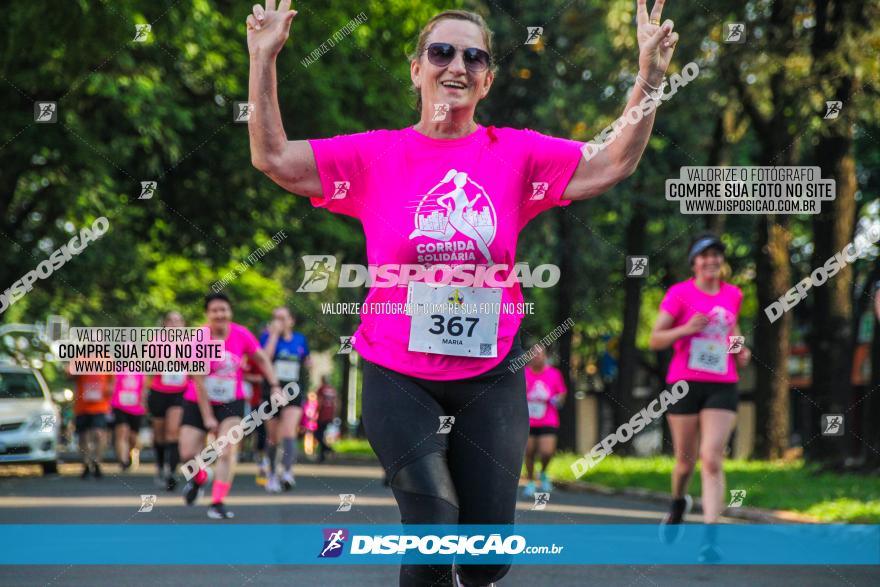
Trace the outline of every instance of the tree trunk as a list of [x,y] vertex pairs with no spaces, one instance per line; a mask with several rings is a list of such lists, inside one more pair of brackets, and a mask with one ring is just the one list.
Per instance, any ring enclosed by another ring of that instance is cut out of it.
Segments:
[[[633,397],[632,391],[639,364],[636,340],[640,311],[642,289],[644,282],[642,278],[626,278],[624,284],[623,324],[619,344],[619,364],[617,381],[614,392],[618,403],[617,407],[623,412],[617,420],[617,423],[628,421],[632,414],[637,413],[639,400]],[[626,255],[641,255],[645,253],[645,230],[646,220],[643,206],[635,202],[634,210],[626,229]],[[618,452],[628,455],[632,448],[632,443],[625,443]]]
[[[570,393],[559,414],[560,418],[560,425],[558,443],[560,450],[576,450],[577,426],[575,404],[570,367],[570,363],[572,344],[572,330],[568,328],[557,341],[560,361],[559,368],[563,376],[566,387]],[[573,260],[571,254],[574,249],[572,242],[572,221],[568,212],[560,210],[557,213],[558,239],[558,256],[561,276],[572,276],[574,272]],[[572,296],[572,287],[556,287],[557,299],[556,309],[557,317],[556,324],[562,324],[571,317],[574,304]]]
[[[812,49],[817,75],[831,81],[835,99],[844,102],[839,119],[826,121],[813,155],[824,177],[834,179],[837,187],[835,200],[823,203],[821,214],[813,216],[814,244],[812,267],[818,267],[848,244],[853,237],[857,184],[853,151],[853,129],[855,114],[851,101],[857,82],[848,71],[841,72],[836,53],[842,51],[841,44],[846,28],[856,25],[857,10],[827,0],[818,0],[816,7],[817,23]],[[804,447],[805,457],[812,461],[841,465],[846,457],[846,421],[844,420],[844,436],[822,436],[820,428],[822,413],[844,414],[851,401],[852,337],[852,269],[848,264],[826,283],[810,290],[814,299],[813,326],[810,341],[812,364],[812,385]]]
[[772,324],[762,310],[790,288],[791,275],[789,253],[791,236],[787,229],[787,217],[776,220],[771,216],[764,216],[759,220],[758,240],[756,251],[756,270],[760,278],[756,280],[759,310],[756,320],[753,359],[756,364],[756,376],[755,397],[757,422],[756,455],[773,459],[781,457],[789,443],[790,419],[789,387],[787,369],[791,323],[791,313],[785,313]]

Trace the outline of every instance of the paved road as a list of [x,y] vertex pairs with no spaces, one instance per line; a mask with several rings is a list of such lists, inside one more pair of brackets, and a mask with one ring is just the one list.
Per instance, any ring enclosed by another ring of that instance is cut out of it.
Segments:
[[[138,472],[120,475],[116,466],[107,465],[107,476],[99,481],[78,479],[79,465],[62,465],[61,475],[43,478],[31,467],[0,467],[0,523],[133,523],[137,524],[218,523],[205,518],[205,507],[185,508],[179,495],[165,493],[154,486],[149,465],[144,464]],[[369,463],[318,465],[300,464],[294,492],[270,496],[254,484],[254,465],[241,465],[228,505],[237,515],[231,523],[334,524],[399,524],[399,516],[390,491],[381,485],[381,469]],[[343,566],[333,569],[304,566],[228,565],[220,566],[155,566],[151,567],[83,566],[0,566],[0,586],[34,585],[135,586],[228,586],[267,585],[336,587],[388,587],[396,585],[397,568],[388,566]],[[594,566],[515,566],[500,586],[667,586],[697,585],[728,586],[819,586],[854,587],[880,584],[880,569],[871,567],[823,566],[804,567]],[[663,513],[657,505],[626,498],[556,491],[544,511],[531,511],[532,501],[520,501],[516,523],[565,524],[657,523]],[[141,494],[155,494],[159,497],[152,513],[137,513]],[[336,512],[340,492],[357,495],[351,512]]]

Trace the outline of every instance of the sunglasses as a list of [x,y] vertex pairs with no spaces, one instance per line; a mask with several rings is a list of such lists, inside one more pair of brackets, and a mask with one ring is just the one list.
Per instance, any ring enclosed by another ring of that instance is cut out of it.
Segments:
[[[430,63],[438,67],[446,67],[453,61],[458,51],[456,47],[448,43],[432,43],[425,49]],[[478,48],[467,48],[462,50],[465,67],[470,71],[477,72],[486,70],[489,66],[491,62],[491,57],[488,52]]]

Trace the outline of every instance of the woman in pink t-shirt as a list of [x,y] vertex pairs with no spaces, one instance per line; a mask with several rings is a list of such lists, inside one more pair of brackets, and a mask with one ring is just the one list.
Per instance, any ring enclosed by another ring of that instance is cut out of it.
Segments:
[[[148,375],[146,385],[149,390],[148,405],[153,432],[153,446],[156,457],[156,484],[164,485],[167,491],[173,491],[177,485],[176,472],[179,461],[178,439],[183,410],[182,405],[184,392],[187,386],[188,374],[181,372],[169,372]],[[167,313],[161,325],[165,328],[182,328],[186,326],[184,319],[180,313],[173,311]]]
[[689,250],[688,258],[694,277],[671,287],[661,303],[659,313],[651,335],[650,346],[651,350],[675,349],[665,381],[670,384],[683,380],[688,382],[688,394],[668,408],[667,418],[672,437],[676,461],[672,476],[673,501],[663,523],[669,525],[669,535],[674,536],[681,530],[670,526],[682,523],[690,508],[691,502],[687,489],[698,455],[702,463],[703,518],[706,524],[716,523],[724,507],[724,491],[723,456],[735,424],[738,399],[736,385],[738,379],[737,366],[744,367],[749,363],[750,351],[742,343],[738,320],[742,296],[741,289],[721,280],[721,270],[724,259],[724,244],[712,234],[704,234],[695,239]]
[[[257,4],[247,19],[247,39],[250,56],[249,125],[252,164],[289,192],[311,198],[312,205],[358,219],[365,231],[367,260],[381,282],[370,288],[352,343],[365,360],[363,379],[363,419],[366,433],[390,480],[404,523],[513,523],[518,479],[529,429],[524,374],[513,363],[521,351],[518,341],[523,296],[514,272],[518,236],[523,227],[540,212],[601,194],[634,171],[650,136],[659,89],[678,37],[670,20],[661,23],[662,2],[656,2],[649,16],[645,1],[638,1],[637,28],[639,73],[626,107],[639,121],[615,126],[614,139],[587,150],[582,142],[548,136],[526,129],[484,127],[473,120],[478,103],[488,95],[496,74],[490,29],[478,14],[456,10],[439,13],[423,27],[410,62],[411,79],[419,99],[420,120],[413,126],[312,140],[287,140],[277,96],[275,63],[296,12],[283,0],[276,12],[274,0],[267,0],[265,9]],[[443,565],[411,565],[404,563],[400,575],[401,586],[461,579]],[[467,584],[486,584],[503,577],[510,565],[463,566],[458,572]]]
[[138,437],[144,415],[146,411],[145,378],[144,373],[117,373],[114,377],[114,389],[111,398],[111,406],[114,416],[114,444],[116,455],[122,471],[127,471],[134,461],[139,461],[139,442]]
[[211,360],[208,375],[191,375],[184,396],[184,405],[180,437],[180,454],[184,471],[190,470],[193,475],[184,488],[184,498],[187,505],[193,505],[209,478],[207,467],[193,460],[203,450],[208,432],[227,441],[216,461],[216,477],[213,482],[211,505],[207,517],[214,519],[231,519],[234,514],[225,508],[224,500],[231,488],[238,449],[236,444],[242,439],[242,433],[230,434],[231,430],[240,424],[247,407],[242,364],[246,357],[254,361],[255,366],[263,372],[270,384],[271,393],[279,395],[282,391],[271,362],[267,359],[254,335],[245,327],[232,321],[232,309],[230,299],[222,293],[212,293],[205,297],[205,311],[211,340],[223,340],[224,354],[222,360]]
[[533,348],[534,356],[525,369],[528,408],[529,414],[529,437],[526,448],[525,461],[528,481],[524,491],[525,497],[533,497],[536,491],[534,475],[534,461],[536,452],[541,459],[541,471],[540,478],[542,491],[551,491],[553,487],[546,471],[555,453],[560,421],[558,411],[564,401],[567,391],[562,373],[556,368],[546,363],[546,354],[543,346],[536,344]]

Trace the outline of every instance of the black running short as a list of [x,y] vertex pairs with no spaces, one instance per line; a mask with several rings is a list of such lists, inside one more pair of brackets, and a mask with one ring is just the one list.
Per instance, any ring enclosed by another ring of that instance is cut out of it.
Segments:
[[[367,436],[390,480],[404,466],[426,454],[434,452],[444,453],[449,461],[456,487],[462,492],[484,495],[488,501],[498,504],[514,498],[529,427],[524,370],[508,371],[508,364],[522,354],[522,348],[516,343],[506,358],[497,366],[486,373],[469,379],[448,381],[427,380],[405,375],[370,362],[364,361],[363,388],[363,421]],[[450,433],[438,433],[443,416],[455,416]],[[503,485],[506,491],[503,500],[486,488]]]
[[736,383],[725,383],[709,382],[687,381],[688,391],[686,395],[675,403],[669,405],[667,410],[668,414],[687,415],[699,414],[702,409],[721,409],[736,412],[738,403],[738,393]]
[[558,435],[558,428],[549,426],[539,426],[537,427],[530,427],[529,435],[532,436]]
[[102,429],[107,427],[107,418],[105,414],[80,414],[75,416],[75,427],[77,433],[81,433],[91,429]]
[[[232,402],[221,404],[212,404],[212,408],[214,416],[218,423],[222,423],[226,418],[233,418],[242,419],[245,413],[246,404],[245,400],[241,399]],[[201,413],[197,402],[193,402],[188,400],[184,400],[184,410],[181,425],[188,425],[207,431],[202,419]]]
[[148,408],[150,416],[154,418],[165,418],[168,409],[173,407],[182,406],[183,402],[183,391],[179,392],[167,393],[154,390],[150,390],[148,398]]
[[144,416],[131,414],[117,408],[113,408],[114,418],[114,428],[123,424],[127,424],[132,431],[137,432],[140,430]]

